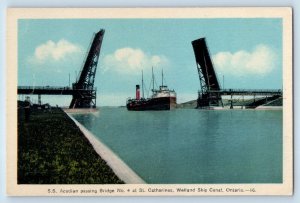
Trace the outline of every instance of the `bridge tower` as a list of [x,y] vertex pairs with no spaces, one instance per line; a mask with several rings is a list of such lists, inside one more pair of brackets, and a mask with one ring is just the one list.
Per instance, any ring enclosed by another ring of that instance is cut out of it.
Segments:
[[217,93],[220,91],[220,87],[210,56],[208,48],[207,49],[205,38],[201,38],[196,40],[192,41],[192,44],[195,56],[198,73],[199,74],[200,86],[201,90],[198,92],[197,107],[198,108],[200,108],[212,106],[223,106],[221,97],[220,93]]
[[69,108],[95,108],[96,106],[96,90],[94,87],[94,82],[96,71],[102,43],[105,31],[102,28],[100,31],[95,34],[88,53],[87,56],[86,60],[82,68],[81,73],[78,80],[74,83],[72,85],[73,91],[74,89],[73,97],[71,102]]

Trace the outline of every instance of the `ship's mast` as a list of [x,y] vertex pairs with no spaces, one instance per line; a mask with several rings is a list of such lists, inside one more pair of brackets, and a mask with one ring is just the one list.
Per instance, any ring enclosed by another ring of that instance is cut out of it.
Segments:
[[142,71],[142,96],[144,99],[144,86],[143,73],[143,69]]
[[152,92],[154,92],[154,79],[153,66],[152,67],[152,86],[153,84]]
[[163,68],[162,70],[162,88],[163,86]]

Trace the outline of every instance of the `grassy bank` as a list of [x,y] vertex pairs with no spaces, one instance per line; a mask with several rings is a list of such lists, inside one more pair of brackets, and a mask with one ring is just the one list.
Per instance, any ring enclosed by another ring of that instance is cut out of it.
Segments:
[[18,111],[18,184],[116,184],[123,183],[113,172],[109,166],[99,156],[94,150],[92,146],[71,119],[60,109],[55,108],[50,111],[36,110],[31,110],[30,120],[27,123],[25,120],[24,109],[20,108]]

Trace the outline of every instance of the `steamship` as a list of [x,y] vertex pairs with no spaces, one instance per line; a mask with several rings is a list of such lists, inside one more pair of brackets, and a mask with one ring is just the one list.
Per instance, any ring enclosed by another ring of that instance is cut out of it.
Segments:
[[[170,90],[167,86],[163,84],[163,71],[162,74],[162,85],[158,87],[160,88],[158,89],[154,89],[154,81],[153,68],[152,71],[152,83],[153,81],[152,96],[149,98],[145,98],[140,96],[140,85],[136,85],[136,98],[134,99],[129,98],[126,103],[126,106],[129,111],[138,111],[157,110],[169,110],[175,108],[176,108],[176,93],[174,90]],[[142,87],[143,85],[143,75],[142,73]],[[144,88],[142,88],[144,95]]]

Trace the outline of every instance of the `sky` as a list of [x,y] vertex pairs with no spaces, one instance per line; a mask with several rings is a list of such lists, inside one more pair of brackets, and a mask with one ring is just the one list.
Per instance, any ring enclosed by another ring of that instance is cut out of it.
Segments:
[[[141,84],[141,71],[144,71],[145,95],[149,95],[151,75],[151,67],[153,67],[157,86],[161,83],[161,71],[164,71],[164,81],[170,89],[174,89],[177,93],[177,102],[180,103],[196,99],[200,84],[193,49],[190,41],[200,38],[205,37],[221,88],[268,89],[282,89],[282,20],[273,18],[235,18],[209,19],[204,19],[21,19],[18,23],[18,85],[33,86],[68,86],[74,82],[76,77],[81,70],[94,33],[105,28],[105,33],[98,63],[95,82],[97,89],[97,106],[116,106],[125,105],[127,97],[135,97],[135,84]],[[71,96],[43,96],[41,102],[68,106],[71,100]],[[32,96],[32,100],[36,101],[37,97]]]

